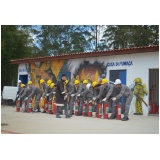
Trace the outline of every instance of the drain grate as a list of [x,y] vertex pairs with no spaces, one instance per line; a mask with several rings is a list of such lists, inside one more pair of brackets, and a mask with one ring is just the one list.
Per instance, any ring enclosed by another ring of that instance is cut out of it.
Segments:
[[6,126],[10,124],[2,123],[1,122],[1,126]]

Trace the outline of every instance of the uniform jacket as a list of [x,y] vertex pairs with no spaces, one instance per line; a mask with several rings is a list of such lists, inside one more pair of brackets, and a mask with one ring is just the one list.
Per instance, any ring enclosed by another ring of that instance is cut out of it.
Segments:
[[67,86],[66,87],[68,97],[69,96],[74,93],[74,84],[70,82],[70,84],[69,82]]
[[131,90],[128,86],[121,84],[120,93],[115,97],[118,99],[120,99],[123,95],[126,99],[128,96],[133,96],[133,94]]
[[108,84],[107,88],[107,92],[106,99],[110,99],[109,98],[117,96],[120,92],[119,89],[118,90],[114,84]]
[[79,95],[84,96],[84,100],[86,101],[87,99],[88,103],[91,99],[92,101],[93,95],[93,90],[89,90],[87,89],[85,90]]
[[51,88],[45,83],[43,87],[43,90],[44,92],[42,96],[44,96],[51,91]]
[[31,89],[29,88],[25,88],[23,94],[19,97],[22,99],[23,99],[29,96],[31,92]]
[[32,85],[30,89],[31,90],[31,94],[27,97],[29,98],[33,98],[35,94],[36,95],[37,95],[43,92],[42,91],[41,89],[37,87]]
[[58,81],[56,89],[56,102],[57,106],[63,106],[64,104],[64,96],[64,95],[66,95],[61,93],[65,91],[64,88],[64,83],[61,79],[60,81]]
[[102,84],[99,88],[99,93],[96,97],[96,99],[102,100],[104,97],[105,99],[105,97],[107,93],[107,88],[103,85]]
[[82,92],[83,88],[83,84],[81,82],[78,87],[77,86],[77,90],[75,86],[74,87],[75,90],[74,91],[75,96],[76,96]]

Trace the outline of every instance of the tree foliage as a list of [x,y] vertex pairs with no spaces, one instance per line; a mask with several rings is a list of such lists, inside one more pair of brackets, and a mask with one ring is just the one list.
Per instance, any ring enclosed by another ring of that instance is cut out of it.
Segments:
[[18,65],[10,65],[10,60],[31,57],[44,56],[60,54],[67,54],[79,52],[85,52],[97,50],[107,50],[112,49],[133,47],[155,45],[159,45],[159,25],[97,25],[40,25],[42,26],[34,25],[28,25],[12,26],[2,25],[1,28],[1,86],[8,85],[16,85],[17,79],[17,71]]
[[4,85],[16,85],[17,79],[17,72],[18,66],[16,65],[12,65],[10,64],[10,60],[15,59],[19,59],[28,57],[33,54],[31,54],[32,49],[31,45],[32,43],[32,39],[29,34],[28,35],[26,31],[20,29],[20,27],[18,26],[9,25],[9,26],[4,25],[2,26],[1,27],[1,87],[3,88]]
[[157,25],[119,25],[112,26],[114,25],[110,26],[107,26],[104,32],[103,37],[104,38],[106,38],[108,47],[108,49],[126,48],[131,47],[145,46],[154,45],[159,45],[159,26]]

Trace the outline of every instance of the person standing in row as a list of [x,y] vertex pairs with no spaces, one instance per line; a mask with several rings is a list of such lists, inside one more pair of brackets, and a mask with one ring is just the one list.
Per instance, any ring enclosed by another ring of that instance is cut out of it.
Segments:
[[62,73],[61,78],[57,83],[56,94],[56,103],[57,109],[56,118],[61,118],[60,114],[60,110],[62,106],[63,107],[65,102],[64,99],[64,97],[66,92],[64,87],[64,83],[66,80],[66,76],[67,75],[63,74]]
[[88,84],[88,80],[83,80],[83,85],[82,90],[80,94],[79,92],[79,94],[77,94],[78,99],[79,97],[79,103],[78,112],[77,116],[81,116],[82,114],[82,106],[85,99],[85,93],[83,94],[81,94],[83,92],[87,91],[86,90],[86,85]]
[[83,89],[83,85],[82,82],[81,84],[79,80],[75,80],[74,83],[74,92],[75,93],[71,94],[71,110],[73,114],[74,112],[73,107],[74,109],[74,103],[77,97],[77,95],[81,93]]
[[[44,79],[41,79],[40,82],[40,87],[41,87],[43,91],[42,98],[45,98],[48,102],[49,100],[49,93],[51,89],[49,86],[51,85],[52,81],[50,80],[47,81],[47,84],[46,84]],[[45,108],[42,112],[42,113],[46,113],[46,112]],[[44,107],[45,107],[45,106],[44,105]]]
[[[29,87],[25,88],[25,85],[23,85],[24,91],[22,95],[20,95],[19,99],[25,102],[25,108],[24,112],[28,112],[28,98],[25,97],[28,97],[30,95],[31,91]],[[21,84],[21,86],[22,86],[22,85]]]
[[[74,84],[73,83],[68,81],[68,80],[65,81],[66,91],[67,91],[65,97],[64,96],[66,111],[64,112],[67,112],[66,117],[67,118],[72,117],[72,112],[73,108],[72,107],[71,94],[75,93],[74,92]],[[69,110],[69,114],[68,112]]]
[[28,84],[31,91],[31,94],[27,97],[25,98],[29,100],[31,99],[31,101],[34,97],[35,96],[36,96],[35,100],[35,104],[34,107],[33,112],[40,112],[40,108],[39,105],[40,99],[42,95],[42,90],[40,88],[33,85],[32,81],[29,81]]

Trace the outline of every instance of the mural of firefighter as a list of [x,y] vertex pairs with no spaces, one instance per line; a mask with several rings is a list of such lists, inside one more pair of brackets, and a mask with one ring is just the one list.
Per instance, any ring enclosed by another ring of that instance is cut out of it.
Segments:
[[135,107],[136,109],[136,113],[133,114],[137,115],[142,115],[143,113],[142,108],[142,104],[144,97],[144,96],[148,94],[148,91],[145,84],[142,84],[142,82],[141,77],[140,79],[139,77],[134,80],[135,81],[135,85],[133,89],[133,93],[136,97]]
[[74,76],[73,79],[76,79],[82,81],[85,79],[87,79],[89,83],[93,83],[91,82],[96,81],[98,82],[100,80],[100,76],[101,78],[103,74],[104,76],[106,68],[103,63],[97,62],[97,61],[91,64],[90,65],[89,61],[84,61],[84,63],[80,64],[81,65],[77,68],[79,69],[76,69],[73,75]]
[[60,60],[58,61],[54,61],[42,62],[30,63],[29,66],[30,67],[29,71],[30,71],[29,73],[32,81],[35,86],[39,86],[39,80],[41,79],[45,79],[46,81],[50,79],[51,80],[55,83],[57,82],[57,78],[59,73],[61,69],[64,64],[65,60]]

